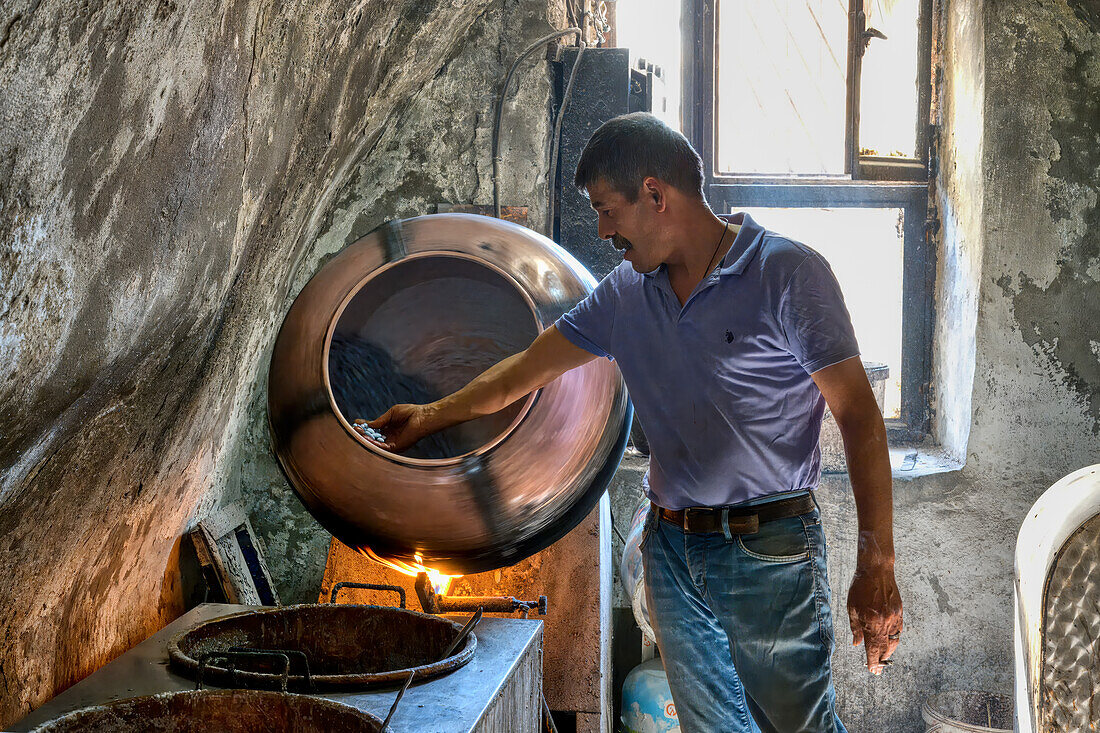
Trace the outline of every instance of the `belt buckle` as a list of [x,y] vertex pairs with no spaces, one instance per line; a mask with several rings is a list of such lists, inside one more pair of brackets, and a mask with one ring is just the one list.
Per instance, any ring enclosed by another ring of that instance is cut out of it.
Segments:
[[704,507],[688,507],[683,510],[683,520],[682,529],[685,531],[690,531],[689,529],[692,519],[693,513],[704,512],[708,511],[708,508]]

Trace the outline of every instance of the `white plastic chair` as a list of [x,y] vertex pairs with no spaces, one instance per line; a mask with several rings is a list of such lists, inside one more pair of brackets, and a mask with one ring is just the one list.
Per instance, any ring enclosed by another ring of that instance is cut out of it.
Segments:
[[1074,532],[1100,513],[1100,463],[1074,472],[1054,484],[1035,502],[1022,525],[1017,539],[1014,590],[1015,626],[1016,730],[1020,733],[1040,733],[1039,718],[1043,655],[1044,603],[1047,579],[1062,548]]

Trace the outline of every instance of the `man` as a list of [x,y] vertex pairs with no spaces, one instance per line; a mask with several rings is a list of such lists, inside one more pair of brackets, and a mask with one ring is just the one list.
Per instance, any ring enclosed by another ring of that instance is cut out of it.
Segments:
[[808,247],[765,231],[744,214],[723,221],[712,213],[703,197],[701,161],[686,139],[649,114],[630,114],[611,120],[596,131],[582,154],[573,182],[587,194],[598,217],[598,233],[623,253],[624,260],[586,299],[537,337],[527,350],[503,360],[454,394],[429,405],[397,405],[368,425],[384,433],[388,449],[401,451],[425,435],[501,409],[575,367],[601,356],[616,359],[650,443],[651,457],[646,489],[653,504],[642,543],[648,605],[682,728],[686,731],[844,732],[836,713],[830,662],[833,634],[823,532],[812,493],[820,476],[819,432],[825,405],[830,407],[843,435],[859,523],[857,567],[847,602],[854,644],[865,643],[867,668],[878,675],[896,648],[902,627],[901,603],[893,572],[891,477],[884,424],[864,370],[839,287],[824,259]]

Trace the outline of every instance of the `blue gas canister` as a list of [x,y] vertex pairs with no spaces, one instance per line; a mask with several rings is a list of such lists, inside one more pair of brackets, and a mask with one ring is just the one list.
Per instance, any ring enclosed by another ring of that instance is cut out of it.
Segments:
[[664,669],[659,658],[646,661],[634,668],[626,677],[623,687],[621,720],[622,724],[622,733],[679,733],[680,727]]

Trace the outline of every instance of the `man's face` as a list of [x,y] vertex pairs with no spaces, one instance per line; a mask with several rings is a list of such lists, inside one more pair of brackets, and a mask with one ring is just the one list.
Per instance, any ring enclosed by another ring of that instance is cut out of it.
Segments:
[[653,200],[641,192],[635,202],[631,202],[604,180],[600,179],[587,187],[590,202],[598,217],[598,234],[602,239],[610,240],[614,247],[623,254],[623,259],[630,262],[635,271],[642,273],[649,272],[660,266],[664,258],[657,246],[652,209]]

